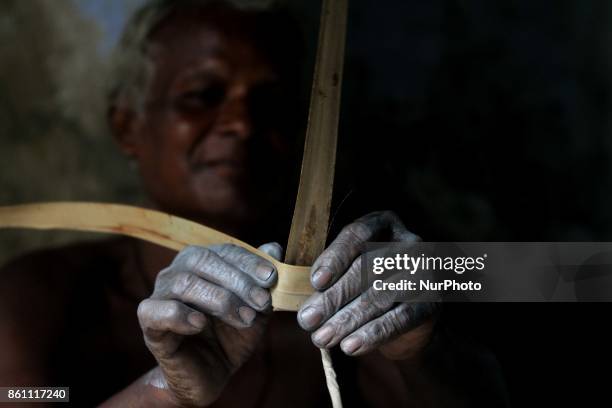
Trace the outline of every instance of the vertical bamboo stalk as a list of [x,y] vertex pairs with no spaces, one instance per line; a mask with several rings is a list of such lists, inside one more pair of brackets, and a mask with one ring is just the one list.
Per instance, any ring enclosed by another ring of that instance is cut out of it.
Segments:
[[285,261],[295,265],[310,265],[323,250],[326,242],[334,176],[344,56],[348,5],[348,0],[323,0],[317,55],[310,104],[310,108],[298,194],[290,232]]
[[[311,265],[324,248],[326,243],[334,178],[344,56],[348,6],[348,0],[324,0],[322,6],[319,41],[310,104],[310,108],[298,194],[290,232],[285,261],[295,265]],[[322,362],[333,407],[342,408],[340,392],[329,351],[321,348]]]

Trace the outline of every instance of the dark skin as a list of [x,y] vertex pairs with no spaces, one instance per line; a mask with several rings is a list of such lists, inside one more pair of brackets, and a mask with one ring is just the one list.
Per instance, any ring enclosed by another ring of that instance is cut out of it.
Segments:
[[[417,403],[423,406],[449,405],[446,389],[424,369],[424,351],[431,338],[434,318],[431,305],[399,305],[368,292],[365,305],[357,299],[361,291],[358,272],[362,245],[367,240],[410,241],[417,239],[392,212],[370,213],[345,228],[313,265],[312,283],[317,291],[297,313],[271,313],[270,289],[277,280],[277,273],[268,261],[233,246],[189,247],[177,254],[150,244],[123,239],[35,255],[15,262],[4,269],[9,284],[0,289],[0,324],[13,329],[0,331],[0,350],[11,350],[11,358],[0,361],[0,385],[50,385],[66,379],[48,360],[65,349],[72,351],[78,376],[100,379],[101,383],[83,381],[94,401],[108,398],[107,406],[318,406],[327,401],[317,348],[339,346],[342,352],[356,361],[354,377],[365,401],[376,406]],[[254,243],[271,230],[268,209],[274,209],[273,195],[261,191],[267,185],[280,185],[290,141],[273,123],[262,123],[251,114],[252,95],[281,86],[280,74],[240,29],[219,29],[238,26],[239,12],[215,14],[214,25],[209,14],[180,14],[164,24],[152,35],[152,60],[155,68],[143,111],[138,112],[120,99],[110,112],[111,126],[122,150],[137,161],[143,182],[154,207],[195,220]],[[103,265],[99,276],[108,276],[94,287],[81,276],[92,265]],[[105,395],[102,383],[115,375],[114,368],[130,378]],[[85,299],[101,300],[104,318],[94,318]],[[271,242],[260,248],[280,260],[283,248]],[[87,366],[87,355],[108,355],[96,366]],[[26,309],[22,306],[24,298],[30,300]]]

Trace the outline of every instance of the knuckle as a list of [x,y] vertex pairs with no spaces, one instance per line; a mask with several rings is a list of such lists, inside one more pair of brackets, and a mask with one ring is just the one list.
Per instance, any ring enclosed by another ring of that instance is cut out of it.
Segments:
[[237,260],[242,267],[242,268],[247,274],[251,275],[255,274],[256,269],[258,268],[260,264],[272,266],[269,262],[257,256],[242,248],[240,248],[240,252],[238,253]]
[[182,263],[188,270],[192,270],[196,269],[206,262],[211,255],[211,250],[207,248],[203,247],[195,246],[189,246],[182,250],[179,256]]
[[226,314],[231,312],[233,308],[233,301],[231,293],[227,291],[220,291],[215,294],[215,302],[217,306],[218,312],[222,314]]
[[367,306],[365,307],[370,306],[374,304],[376,299],[376,293],[371,290],[362,293],[362,294],[360,298],[361,302],[362,305]]
[[167,286],[167,283],[172,280],[172,277],[175,272],[175,268],[174,270],[172,266],[169,266],[169,267],[162,269],[158,274],[155,280],[154,290],[155,292],[159,292],[163,287]]
[[343,237],[346,242],[365,241],[369,238],[371,234],[371,230],[369,226],[362,222],[356,221],[343,229],[342,234]]
[[174,270],[172,266],[169,266],[159,271],[156,280],[162,280],[168,277]]
[[342,311],[337,314],[335,319],[337,326],[344,328],[344,327],[351,328],[355,326],[355,322],[361,321],[362,313],[358,311]]
[[241,254],[240,257],[240,261],[243,266],[244,264],[245,271],[250,271],[254,272],[255,270],[259,265],[261,263],[264,265],[271,265],[270,263],[266,261],[262,261],[256,256],[245,251],[245,253]]
[[226,243],[228,244],[223,244],[219,246],[218,247],[218,253],[223,257],[231,256],[236,253],[236,252],[239,247],[237,245],[230,243]]
[[254,286],[258,286],[250,277],[238,274],[236,274],[234,278],[235,279],[234,284],[234,288],[233,292],[240,296],[248,296]]
[[375,291],[370,288],[370,289],[363,294],[363,301],[378,311],[382,311],[386,310],[390,308],[394,301],[395,295],[387,291],[383,292],[379,292]]
[[380,294],[379,293],[372,290],[366,290],[361,296],[361,300],[363,304],[368,305],[372,305],[376,306],[378,301],[379,301]]
[[179,303],[175,301],[172,301],[167,303],[164,307],[164,312],[162,315],[171,320],[176,320],[180,318],[181,316],[181,308]]
[[323,295],[321,299],[321,304],[322,302],[324,312],[328,315],[337,311],[342,301],[342,292],[336,287],[332,287],[331,289],[326,291]]
[[324,267],[329,269],[335,275],[343,272],[344,266],[349,264],[351,260],[353,252],[352,247],[354,246],[353,241],[341,239],[336,241],[334,245],[322,256],[318,262],[320,267]]
[[320,257],[317,261],[318,267],[331,269],[333,272],[339,263],[339,257],[344,251],[344,244],[338,243],[332,249],[328,250],[322,255]]
[[324,293],[320,292],[314,292],[303,304],[300,308],[298,314],[300,316],[300,312],[305,310],[311,307],[318,310],[323,310],[323,303]]
[[376,321],[369,326],[366,331],[366,335],[369,340],[373,342],[376,342],[388,336],[388,329],[386,324],[384,320]]
[[141,323],[149,317],[151,305],[151,300],[147,299],[145,299],[139,303],[137,310],[137,315]]
[[250,266],[248,265],[257,259],[256,256],[244,248],[240,246],[233,244],[228,244],[229,248],[229,253],[231,261],[240,265],[245,265]]
[[359,242],[354,239],[348,239],[339,242],[334,253],[335,257],[331,261],[332,264],[339,263],[343,261],[346,262],[350,259],[351,253],[351,249],[354,245],[355,242]]
[[175,258],[175,262],[176,261],[182,262],[198,253],[199,250],[197,246],[193,245],[188,245],[179,252]]
[[170,286],[170,292],[175,296],[182,296],[189,292],[193,288],[196,283],[196,279],[194,275],[187,273],[182,273],[175,275]]
[[349,302],[355,297],[356,291],[355,284],[359,283],[352,280],[350,275],[345,274],[344,277],[337,282],[329,289],[323,293],[323,303],[325,310],[329,313],[333,313],[341,309],[345,304]]

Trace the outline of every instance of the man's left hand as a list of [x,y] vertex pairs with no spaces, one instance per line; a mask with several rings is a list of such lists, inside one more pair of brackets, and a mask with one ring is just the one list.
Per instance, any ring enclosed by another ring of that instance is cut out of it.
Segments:
[[394,298],[387,293],[369,288],[363,292],[361,277],[361,268],[365,243],[369,241],[404,242],[418,242],[419,237],[407,230],[396,214],[386,211],[372,213],[361,218],[344,228],[333,242],[318,258],[312,266],[311,275],[311,283],[317,291],[306,301],[298,312],[298,322],[303,329],[312,332],[312,341],[318,348],[330,348],[339,344],[346,355],[356,356],[378,349],[387,357],[393,359],[406,359],[416,356],[428,342],[432,331],[436,305],[431,303],[396,303]]

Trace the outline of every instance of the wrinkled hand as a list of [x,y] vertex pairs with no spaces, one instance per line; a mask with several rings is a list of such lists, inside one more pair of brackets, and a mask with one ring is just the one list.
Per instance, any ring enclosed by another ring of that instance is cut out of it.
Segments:
[[420,238],[407,230],[399,218],[393,212],[376,212],[365,216],[345,227],[327,249],[321,254],[312,267],[311,283],[317,291],[306,301],[298,312],[298,321],[302,328],[312,333],[312,341],[318,348],[330,348],[338,344],[347,355],[360,355],[379,348],[387,358],[401,359],[410,357],[418,353],[428,342],[433,327],[432,318],[437,305],[429,303],[396,303],[388,292],[374,290],[370,287],[362,294],[361,275],[362,252],[366,241],[415,242]]
[[[277,282],[277,272],[270,262],[234,245],[223,245],[204,248],[192,246],[181,251],[170,266],[159,273],[156,279],[154,294],[139,305],[138,316],[146,344],[158,362],[162,377],[159,381],[162,387],[169,390],[171,397],[178,405],[199,406],[207,405],[216,400],[230,377],[251,355],[263,333],[267,319],[266,313],[271,312],[271,296],[268,289]],[[278,244],[267,244],[259,248],[276,258],[280,258],[282,250]]]

